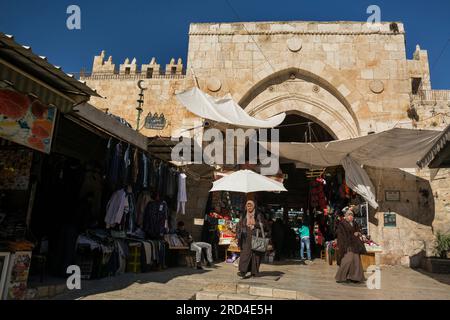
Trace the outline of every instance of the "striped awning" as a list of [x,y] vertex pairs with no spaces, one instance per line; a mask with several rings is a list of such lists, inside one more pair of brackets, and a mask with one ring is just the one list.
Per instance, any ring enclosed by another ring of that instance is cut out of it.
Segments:
[[431,148],[423,158],[417,163],[420,168],[423,168],[427,166],[431,168],[437,168],[443,165],[443,167],[448,167],[450,164],[450,124],[443,132],[435,144]]
[[70,112],[73,106],[76,102],[72,99],[55,90],[36,81],[20,72],[0,62],[0,68],[1,80],[0,87],[13,87],[15,90],[24,94],[33,96],[47,106],[51,105],[57,107],[62,113]]
[[0,32],[0,87],[10,87],[22,93],[31,95],[38,99],[44,104],[56,106],[60,111],[65,112],[71,111],[74,106],[89,100],[90,96],[99,96],[97,92],[86,85],[84,81],[80,81],[70,74],[65,73],[62,69],[48,62],[46,57],[35,54],[31,47],[19,44],[15,41],[14,37]]

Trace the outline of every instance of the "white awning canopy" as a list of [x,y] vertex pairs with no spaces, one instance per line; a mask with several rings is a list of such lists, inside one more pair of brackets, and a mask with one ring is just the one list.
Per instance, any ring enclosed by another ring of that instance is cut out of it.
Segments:
[[341,165],[344,158],[349,156],[358,163],[362,165],[384,168],[418,168],[418,161],[422,159],[439,138],[442,132],[437,131],[395,128],[388,131],[347,140],[316,143],[280,143],[280,147],[279,151],[280,157],[291,160],[296,163],[297,167],[302,167],[306,168],[313,167],[328,167]]
[[346,181],[350,188],[362,196],[376,210],[378,206],[375,195],[375,189],[370,179],[362,166],[368,166],[384,168],[418,168],[420,161],[441,136],[441,131],[418,130],[395,128],[387,131],[353,139],[318,143],[280,143],[279,153],[280,157],[294,162],[297,168],[321,168],[342,165],[345,170]]
[[264,120],[257,119],[252,117],[241,108],[232,98],[229,94],[221,98],[215,98],[195,87],[177,95],[178,100],[192,113],[202,118],[238,127],[247,128],[274,128],[283,122],[286,116],[285,113],[280,114]]

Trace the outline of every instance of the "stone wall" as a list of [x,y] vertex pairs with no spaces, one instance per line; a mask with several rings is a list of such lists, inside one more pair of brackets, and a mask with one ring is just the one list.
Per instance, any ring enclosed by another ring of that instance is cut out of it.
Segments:
[[[398,32],[391,29],[391,23],[382,23],[378,30],[360,22],[250,22],[246,23],[215,23],[191,24],[189,32],[189,45],[186,69],[180,60],[173,59],[162,68],[153,58],[139,68],[135,59],[125,61],[117,69],[110,56],[107,60],[104,52],[95,58],[91,75],[82,78],[105,98],[93,98],[92,102],[95,106],[123,117],[135,127],[137,116],[138,80],[146,87],[141,124],[148,113],[164,113],[169,125],[162,131],[142,129],[142,133],[149,136],[174,136],[182,129],[193,127],[198,118],[186,111],[175,98],[175,93],[198,85],[204,91],[214,96],[230,94],[250,114],[258,118],[266,118],[281,112],[296,113],[320,124],[336,139],[346,139],[398,127],[441,130],[450,122],[450,90],[432,91],[427,51],[417,47],[410,60],[406,57],[404,25],[397,22]],[[449,232],[450,218],[450,179],[448,170],[434,171],[425,170],[419,171],[369,169],[369,174],[377,188],[377,197],[381,207],[377,212],[371,212],[371,233],[385,248],[383,263],[416,266],[422,255],[432,255],[435,231]],[[188,212],[183,218],[196,237],[200,235],[201,227],[192,225],[194,218],[203,216],[208,194],[209,182],[188,181]],[[397,214],[397,228],[384,227],[383,213],[389,209]],[[400,190],[402,200],[396,204],[384,200],[384,190]],[[415,83],[419,92],[413,92]]]
[[194,225],[194,219],[202,219],[204,218],[209,192],[212,186],[211,182],[207,180],[199,180],[188,176],[187,183],[187,190],[188,200],[186,204],[186,212],[185,216],[178,214],[178,219],[184,221],[186,226],[186,230],[190,231],[195,241],[201,241],[202,225]]
[[[401,264],[409,266],[417,266],[420,261],[420,257],[426,253],[431,254],[431,250],[434,238],[433,235],[433,222],[435,219],[435,203],[430,183],[425,179],[417,177],[414,171],[410,172],[398,169],[387,169],[365,168],[375,186],[377,194],[377,200],[380,207],[376,210],[371,209],[369,218],[370,226],[369,225],[370,234],[375,242],[379,242],[383,247],[384,251],[382,257],[381,262],[385,264]],[[396,227],[385,227],[384,222],[384,212],[391,212],[396,214]],[[400,192],[400,201],[387,201],[385,194],[385,190],[394,190]]]
[[[354,118],[360,134],[364,134],[370,131],[381,131],[391,126],[397,121],[406,117],[405,112],[409,104],[410,80],[406,61],[404,30],[403,25],[399,24],[399,33],[391,33],[387,22],[380,29],[375,31],[367,28],[366,24],[341,22],[334,23],[296,22],[270,23],[192,24],[190,30],[188,61],[188,71],[193,68],[202,88],[208,89],[208,83],[221,82],[220,90],[216,91],[217,95],[230,92],[237,101],[244,102],[254,87],[277,73],[294,68],[326,88],[343,103]],[[326,116],[322,118],[315,116],[326,123],[330,121]],[[337,136],[345,137],[345,133],[335,132]]]

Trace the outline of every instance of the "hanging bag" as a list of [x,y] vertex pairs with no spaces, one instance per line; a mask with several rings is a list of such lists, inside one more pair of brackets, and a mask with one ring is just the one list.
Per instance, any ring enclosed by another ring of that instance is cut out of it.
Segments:
[[264,253],[267,251],[268,243],[269,243],[269,239],[265,237],[264,229],[260,219],[258,219],[259,221],[260,227],[262,231],[262,237],[259,236],[259,229],[256,230],[256,236],[252,236],[252,241],[251,246],[252,244],[252,250],[257,252]]

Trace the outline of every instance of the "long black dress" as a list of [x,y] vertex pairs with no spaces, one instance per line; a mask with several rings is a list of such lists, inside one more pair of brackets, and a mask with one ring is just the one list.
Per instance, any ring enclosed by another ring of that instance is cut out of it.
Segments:
[[364,272],[359,254],[365,254],[366,252],[365,246],[360,239],[353,234],[360,231],[356,223],[351,224],[344,219],[337,227],[337,240],[338,252],[337,261],[339,268],[335,278],[339,282],[344,282],[348,280],[359,282],[365,281]]
[[263,226],[263,230],[265,224],[264,217],[259,212],[255,212],[255,226],[253,230],[247,227],[247,221],[246,214],[239,222],[237,226],[237,232],[238,244],[240,249],[239,270],[240,273],[245,274],[249,272],[253,275],[258,275],[261,261],[265,253],[256,252],[252,250],[251,246],[252,240],[252,236],[257,234],[257,230],[260,230],[258,235],[262,236],[262,232],[260,222]]

